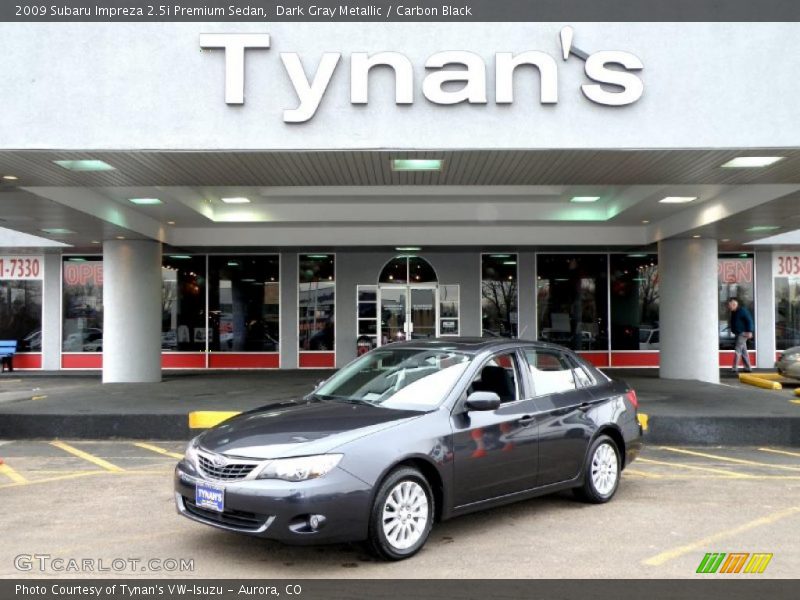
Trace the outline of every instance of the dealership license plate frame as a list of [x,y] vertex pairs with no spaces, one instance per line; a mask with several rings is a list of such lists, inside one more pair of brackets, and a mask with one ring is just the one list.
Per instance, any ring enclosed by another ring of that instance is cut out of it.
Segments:
[[[220,513],[224,512],[225,504],[225,486],[213,483],[198,481],[195,486],[195,505],[200,508]],[[219,498],[209,497],[209,494],[213,495],[219,493]],[[202,491],[208,492],[204,497]]]

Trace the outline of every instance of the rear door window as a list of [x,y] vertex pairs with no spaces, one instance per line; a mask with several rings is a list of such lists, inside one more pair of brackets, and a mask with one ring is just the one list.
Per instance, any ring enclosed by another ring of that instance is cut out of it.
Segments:
[[533,348],[525,348],[524,354],[527,361],[534,393],[537,396],[564,392],[577,389],[575,376],[572,366],[566,356],[558,350]]

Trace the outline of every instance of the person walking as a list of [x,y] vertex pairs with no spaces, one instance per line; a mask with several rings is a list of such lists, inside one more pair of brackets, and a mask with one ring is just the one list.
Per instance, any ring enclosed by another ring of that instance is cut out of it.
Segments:
[[753,318],[749,310],[744,306],[740,305],[737,298],[730,298],[728,301],[728,307],[730,311],[730,320],[729,325],[731,333],[735,336],[734,359],[733,357],[732,371],[737,374],[740,355],[747,373],[752,371],[748,353],[747,344],[749,339],[753,338],[754,324]]

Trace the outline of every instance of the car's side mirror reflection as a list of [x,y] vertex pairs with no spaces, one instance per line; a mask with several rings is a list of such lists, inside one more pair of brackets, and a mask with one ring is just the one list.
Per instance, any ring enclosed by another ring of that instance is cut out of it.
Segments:
[[500,406],[501,400],[497,393],[486,391],[476,391],[469,395],[466,401],[465,406],[467,410],[484,411],[497,410]]

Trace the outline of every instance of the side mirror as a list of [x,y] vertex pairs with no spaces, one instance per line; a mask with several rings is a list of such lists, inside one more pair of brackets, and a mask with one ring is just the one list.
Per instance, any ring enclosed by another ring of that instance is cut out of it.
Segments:
[[464,406],[469,410],[480,411],[487,411],[499,409],[501,402],[500,398],[495,392],[481,391],[476,391],[469,395]]

